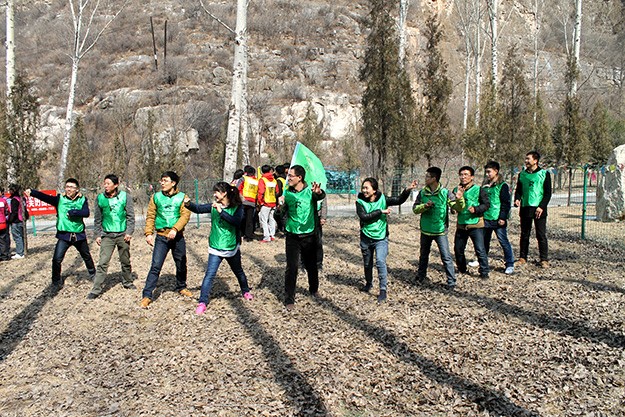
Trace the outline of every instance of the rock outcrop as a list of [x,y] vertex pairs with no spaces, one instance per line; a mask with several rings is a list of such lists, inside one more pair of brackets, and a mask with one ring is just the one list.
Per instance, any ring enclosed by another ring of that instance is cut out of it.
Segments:
[[597,191],[597,220],[607,222],[625,220],[625,144],[614,149],[608,161],[605,174],[599,184]]

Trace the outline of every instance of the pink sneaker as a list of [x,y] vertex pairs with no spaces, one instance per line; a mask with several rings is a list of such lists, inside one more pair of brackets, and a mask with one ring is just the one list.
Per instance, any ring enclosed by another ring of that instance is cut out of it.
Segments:
[[261,243],[269,243],[271,242],[270,238],[269,240],[264,239],[259,242]]
[[205,303],[199,303],[195,311],[195,314],[198,315],[202,315],[206,311],[207,307]]
[[253,294],[252,296],[251,292],[245,292],[243,295],[243,296],[246,300],[251,301],[253,298]]
[[275,237],[272,236],[271,239],[271,241],[275,241],[276,240]]

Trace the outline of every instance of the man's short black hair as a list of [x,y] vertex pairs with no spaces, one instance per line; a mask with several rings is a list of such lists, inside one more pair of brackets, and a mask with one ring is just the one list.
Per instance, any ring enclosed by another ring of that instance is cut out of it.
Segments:
[[440,168],[433,166],[426,169],[426,172],[430,174],[435,178],[437,182],[441,182],[440,181],[442,175],[442,171]]
[[459,174],[463,171],[469,171],[472,177],[473,176],[475,175],[475,171],[473,167],[469,166],[463,166],[458,170],[458,174]]
[[180,178],[175,172],[171,171],[165,171],[161,176],[161,178],[165,178],[166,177],[170,178],[174,183],[175,181],[175,188],[177,188],[179,184]]
[[271,172],[272,167],[266,164],[261,167],[261,171],[263,174]]
[[117,185],[119,184],[119,179],[117,175],[113,174],[109,174],[105,176],[105,180],[108,179],[114,184]]
[[249,165],[246,165],[244,168],[245,174],[249,175],[248,176],[252,175],[252,176],[256,174],[256,170],[253,166]]
[[300,165],[295,165],[289,168],[292,170],[293,170],[296,176],[301,176],[303,182],[305,179],[306,172],[305,169]]
[[70,183],[75,184],[78,189],[79,187],[79,183],[77,179],[69,177],[65,182],[65,184]]
[[537,162],[540,161],[540,154],[536,151],[531,151],[527,153],[526,156],[530,156],[531,155]]
[[500,165],[498,162],[494,161],[490,160],[492,161],[488,161],[484,167],[485,171],[487,169],[492,169],[497,171],[498,173],[500,170]]

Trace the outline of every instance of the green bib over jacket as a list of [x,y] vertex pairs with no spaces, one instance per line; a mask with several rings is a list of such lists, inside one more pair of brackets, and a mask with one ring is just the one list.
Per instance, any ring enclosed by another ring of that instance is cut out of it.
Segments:
[[[379,219],[371,223],[365,225],[360,229],[364,235],[375,240],[381,240],[385,238],[387,233],[387,215],[382,213]],[[387,207],[385,195],[381,194],[380,198],[374,202],[366,201],[359,198],[356,203],[364,207],[366,214],[376,210],[385,210]]]
[[57,219],[56,226],[58,231],[73,233],[80,233],[84,231],[85,227],[82,217],[68,217],[68,212],[71,210],[81,210],[86,199],[83,195],[73,200],[61,194],[57,208]]
[[484,214],[484,219],[492,221],[499,220],[499,216],[501,208],[500,194],[504,182],[500,182],[500,183],[489,187],[487,190],[489,196],[490,206],[488,210]]
[[533,173],[528,172],[527,170],[523,170],[520,174],[519,179],[522,185],[522,191],[521,206],[524,207],[530,206],[531,207],[538,207],[543,199],[544,189],[543,187],[547,173],[544,169],[539,169]]
[[[469,189],[465,191],[463,195],[466,202],[465,208],[458,214],[457,221],[459,225],[474,225],[479,222],[481,217],[469,212],[468,208],[472,206],[479,206],[480,187],[476,185],[472,185]],[[457,187],[454,191],[454,193],[457,192]]]
[[[223,219],[217,209],[213,208],[211,211],[211,229],[209,237],[209,247],[215,249],[223,251],[230,251],[235,249],[237,245],[237,227]],[[232,216],[237,211],[237,206],[223,208],[224,211]]]
[[170,197],[166,196],[160,191],[154,194],[154,202],[156,206],[155,228],[158,230],[172,228],[180,218],[180,209],[183,203],[185,197],[184,193],[180,192]]
[[420,228],[423,233],[430,235],[439,235],[444,233],[447,225],[447,220],[449,191],[445,188],[441,188],[439,184],[439,188],[438,192],[431,193],[421,192],[421,203],[425,204],[432,200],[434,206],[421,213],[420,222]]
[[304,234],[313,233],[315,226],[314,211],[316,206],[312,200],[312,188],[306,187],[299,192],[293,192],[289,189],[285,190],[284,195],[284,201],[288,211],[288,215],[286,220],[285,227],[286,231],[293,234]]
[[104,193],[99,194],[97,198],[97,203],[102,211],[102,228],[104,232],[111,233],[120,233],[126,231],[126,219],[127,213],[126,211],[127,195],[125,191],[119,191],[115,197],[107,198]]

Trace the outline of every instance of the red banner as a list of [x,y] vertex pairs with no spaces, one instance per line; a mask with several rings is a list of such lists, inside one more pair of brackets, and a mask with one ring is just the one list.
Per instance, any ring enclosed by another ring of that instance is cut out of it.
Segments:
[[[26,205],[28,212],[31,216],[40,216],[45,215],[56,214],[56,209],[55,207],[35,198],[31,196],[32,197],[26,197]],[[57,194],[56,190],[39,190],[43,193],[52,196],[56,196]]]

